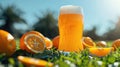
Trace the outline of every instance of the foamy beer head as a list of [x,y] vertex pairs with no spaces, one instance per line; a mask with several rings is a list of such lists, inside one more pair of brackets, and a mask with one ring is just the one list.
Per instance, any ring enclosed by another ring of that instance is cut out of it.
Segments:
[[60,9],[60,14],[79,14],[83,15],[83,9],[79,6],[67,5],[66,6],[62,6]]

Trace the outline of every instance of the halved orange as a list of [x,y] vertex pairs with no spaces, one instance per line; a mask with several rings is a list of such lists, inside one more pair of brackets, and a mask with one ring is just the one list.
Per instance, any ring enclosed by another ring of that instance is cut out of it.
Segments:
[[8,56],[11,56],[16,50],[16,42],[14,38],[11,34],[6,31],[2,30],[0,30],[0,54],[4,53],[5,54]]
[[47,49],[51,49],[53,47],[53,43],[52,42],[49,38],[45,37],[46,47]]
[[87,48],[95,47],[96,45],[93,40],[89,37],[83,37],[83,41],[82,42],[84,49]]
[[59,43],[59,35],[57,36],[52,39],[53,45],[54,47],[58,49]]
[[96,46],[101,47],[106,47],[107,45],[108,44],[104,41],[98,41],[96,45]]
[[94,56],[102,57],[107,55],[111,52],[113,48],[112,47],[106,48],[102,48],[92,47],[94,48],[89,48],[89,51],[91,55],[96,55]]
[[44,60],[32,58],[23,56],[18,56],[18,60],[24,64],[28,67],[53,67],[53,63],[48,62]]
[[120,39],[115,40],[112,44],[112,46],[114,49],[115,50],[120,47]]
[[42,53],[43,52],[45,48],[45,43],[46,45],[44,36],[40,33],[36,31],[31,31],[26,33],[21,37],[20,42],[20,48],[23,50],[25,50],[31,53]]

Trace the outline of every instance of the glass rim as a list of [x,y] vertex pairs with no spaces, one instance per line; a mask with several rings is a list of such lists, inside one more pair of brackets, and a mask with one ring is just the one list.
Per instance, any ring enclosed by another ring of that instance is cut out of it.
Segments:
[[60,14],[82,14],[83,16],[83,8],[81,6],[71,5],[63,5],[65,6],[61,6],[60,9]]

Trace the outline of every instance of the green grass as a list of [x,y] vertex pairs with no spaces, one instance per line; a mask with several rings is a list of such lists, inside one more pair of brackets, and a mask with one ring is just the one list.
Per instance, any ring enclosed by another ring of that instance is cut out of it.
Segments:
[[16,39],[16,45],[17,43],[16,48],[18,51],[19,47],[19,39]]
[[109,47],[111,47],[113,42],[114,41],[107,41],[108,48]]
[[[116,62],[120,63],[120,49],[118,49],[114,52],[112,52],[108,55],[104,57],[91,56],[89,53],[88,49],[85,49],[84,51],[77,53],[72,53],[68,54],[62,53],[55,49],[54,48],[50,50],[45,50],[43,53],[33,54],[27,52],[19,49],[19,40],[17,39],[16,41],[17,45],[17,49],[16,51],[12,56],[8,57],[4,55],[0,55],[0,65],[8,66],[10,65],[16,67],[25,67],[24,64],[20,63],[17,58],[19,55],[30,57],[34,58],[41,59],[54,63],[54,67],[58,66],[61,67],[108,67],[109,64],[114,65],[115,61]],[[113,41],[110,41],[106,43],[110,44],[109,45],[109,47],[112,42]],[[102,64],[101,65],[97,62],[102,62]],[[119,67],[120,65],[118,66]]]

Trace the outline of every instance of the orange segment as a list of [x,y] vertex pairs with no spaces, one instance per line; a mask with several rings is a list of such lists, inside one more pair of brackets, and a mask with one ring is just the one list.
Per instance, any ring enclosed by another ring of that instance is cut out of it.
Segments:
[[52,39],[53,45],[54,47],[58,49],[59,43],[59,36],[57,36]]
[[7,56],[11,56],[16,50],[16,42],[14,38],[11,34],[6,31],[2,30],[0,30],[0,54],[3,53],[7,55]]
[[53,43],[52,42],[49,38],[45,37],[46,47],[47,49],[51,49],[53,47]]
[[31,31],[26,33],[21,37],[20,42],[20,48],[23,50],[25,50],[31,53],[42,53],[44,51],[45,47],[45,40],[43,35],[36,31]]
[[108,55],[112,50],[111,46],[110,48],[96,48],[92,47],[94,48],[89,48],[89,51],[91,55],[96,55],[94,56],[102,57]]
[[82,43],[84,47],[85,48],[89,48],[97,46],[96,45],[90,37],[83,37],[83,39]]
[[18,56],[18,60],[24,64],[28,67],[32,67],[30,66],[35,67],[53,67],[53,64],[44,60],[38,59],[27,57],[22,56]]

